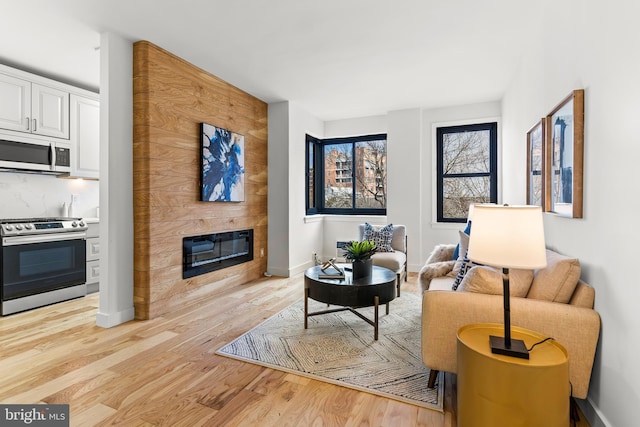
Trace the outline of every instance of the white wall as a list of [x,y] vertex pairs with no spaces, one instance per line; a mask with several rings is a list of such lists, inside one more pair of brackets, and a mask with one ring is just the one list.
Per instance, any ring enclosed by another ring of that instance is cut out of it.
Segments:
[[101,247],[100,270],[100,303],[96,321],[99,326],[111,327],[134,318],[133,295],[133,163],[132,137],[133,125],[133,96],[132,92],[133,72],[133,56],[132,43],[114,34],[104,33],[101,37],[101,100],[100,169],[101,176],[100,187],[101,218],[100,227]]
[[640,2],[633,0],[618,1],[614,4],[591,1],[556,2],[545,10],[546,23],[540,39],[527,53],[520,69],[503,101],[503,128],[505,175],[510,177],[504,183],[504,199],[523,202],[525,197],[525,132],[574,89],[585,88],[584,219],[569,219],[545,214],[545,232],[548,245],[559,251],[579,258],[583,269],[582,277],[596,289],[595,307],[602,319],[601,336],[591,381],[588,402],[581,402],[593,426],[637,426],[637,408],[640,401],[640,374],[638,333],[640,290],[635,270],[639,234],[636,215],[640,210],[640,199],[635,185],[640,153],[640,140],[637,125],[640,114],[640,58],[637,54],[640,36],[636,20],[640,13]]
[[70,204],[71,194],[79,194],[75,209],[74,216],[89,217],[96,217],[96,209],[99,205],[99,183],[95,181],[76,179],[64,179],[49,175],[8,172],[1,172],[0,177],[0,218],[46,217],[59,216],[63,215],[62,203]]
[[290,238],[289,257],[290,261],[289,268],[290,276],[299,273],[312,265],[312,253],[319,253],[322,243],[323,228],[321,222],[305,222],[306,208],[306,194],[305,161],[306,150],[305,135],[310,134],[320,138],[324,135],[323,122],[316,118],[294,103],[290,103],[289,154],[289,232]]
[[[501,117],[501,106],[499,101],[435,109],[426,109],[422,111],[422,147],[420,155],[420,165],[421,173],[419,190],[421,195],[421,228],[422,232],[421,239],[422,247],[421,258],[423,263],[435,245],[443,243],[458,243],[458,230],[465,228],[463,224],[437,224],[435,212],[436,204],[436,184],[435,179],[436,157],[436,146],[435,127],[459,124],[477,123],[487,121],[498,121],[499,165],[501,161],[500,149],[502,138],[500,130]],[[499,181],[512,180],[507,174],[503,175],[499,167]],[[499,189],[499,201],[501,201]]]
[[321,254],[323,229],[322,220],[305,220],[306,208],[305,153],[305,137],[306,133],[319,137],[323,136],[323,123],[292,102],[286,101],[269,104],[269,136],[269,186],[268,209],[269,222],[268,227],[268,271],[272,274],[287,277],[300,273],[312,265],[312,253]]
[[337,216],[325,217],[321,215],[306,217],[305,139],[306,133],[319,138],[350,136],[367,134],[386,133],[386,116],[378,116],[327,122],[322,122],[291,101],[269,104],[269,255],[268,270],[272,275],[291,276],[302,272],[312,265],[312,254],[316,253],[320,258],[327,258],[335,255],[335,242],[340,239],[357,237],[357,224],[367,221],[373,224],[386,224],[386,217],[373,216],[345,217]]
[[356,118],[328,121],[324,122],[324,138],[330,138],[357,136],[387,133],[387,115],[379,115],[377,116],[372,116]]
[[387,152],[387,187],[388,191],[387,206],[387,223],[406,225],[408,246],[407,253],[407,267],[409,271],[419,271],[425,260],[422,246],[421,201],[426,194],[420,186],[422,172],[430,173],[430,168],[425,169],[420,165],[422,147],[420,141],[422,131],[421,110],[416,108],[411,110],[393,111],[388,114]]
[[[428,110],[414,109],[393,111],[384,116],[377,116],[322,122],[291,103],[278,103],[270,106],[270,119],[284,124],[288,110],[289,138],[288,157],[289,189],[279,190],[280,182],[269,182],[270,199],[276,191],[289,192],[289,246],[288,255],[289,264],[287,273],[277,270],[280,275],[291,275],[301,272],[310,265],[313,251],[323,258],[335,256],[335,241],[357,238],[357,225],[366,221],[378,225],[390,223],[406,225],[408,230],[409,254],[408,271],[419,271],[434,246],[440,243],[457,243],[460,224],[434,224],[433,207],[435,190],[433,176],[435,166],[433,132],[434,126],[477,122],[485,120],[498,121],[500,145],[501,104],[497,101],[477,104]],[[304,216],[305,207],[304,142],[306,133],[327,138],[383,133],[387,133],[388,141],[388,199],[386,216]],[[274,236],[272,228],[284,221],[285,213],[274,205],[274,216],[270,210],[270,243]],[[272,147],[272,133],[281,132],[274,129],[270,120],[270,149],[274,148],[276,156],[285,151],[284,147]],[[270,257],[276,251],[282,251],[286,243],[269,246]],[[270,159],[270,172],[280,176],[283,172],[280,167],[276,172],[271,170],[273,165]],[[287,202],[286,197],[277,196],[280,201],[274,204],[280,205]],[[306,236],[299,240],[290,236]],[[279,235],[275,239],[281,240],[283,236]]]
[[289,157],[289,101],[268,104],[268,252],[267,272],[274,275],[288,277],[289,273],[289,183],[288,165]]

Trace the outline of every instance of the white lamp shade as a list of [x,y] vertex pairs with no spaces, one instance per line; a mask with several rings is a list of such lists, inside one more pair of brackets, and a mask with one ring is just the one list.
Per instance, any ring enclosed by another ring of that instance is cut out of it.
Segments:
[[477,263],[500,268],[534,269],[546,267],[546,253],[542,213],[541,206],[507,206],[478,204],[474,206],[468,253],[468,258]]

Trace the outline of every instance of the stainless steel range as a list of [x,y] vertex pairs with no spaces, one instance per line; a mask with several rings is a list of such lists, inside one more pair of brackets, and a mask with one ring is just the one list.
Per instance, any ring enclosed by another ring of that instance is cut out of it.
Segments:
[[0,248],[1,314],[6,315],[86,295],[86,246],[85,241],[87,225],[81,218],[22,218],[18,219],[0,219],[0,236],[3,242]]

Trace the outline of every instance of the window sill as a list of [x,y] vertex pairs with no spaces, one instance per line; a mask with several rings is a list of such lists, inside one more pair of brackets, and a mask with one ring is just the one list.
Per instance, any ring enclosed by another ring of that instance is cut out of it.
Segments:
[[350,215],[328,214],[318,214],[314,215],[306,215],[304,218],[304,223],[331,222],[350,222],[359,224],[366,221],[374,225],[386,225],[387,217],[378,215]]
[[322,222],[324,219],[324,215],[320,214],[315,214],[317,215],[306,215],[304,218],[304,223],[313,223]]

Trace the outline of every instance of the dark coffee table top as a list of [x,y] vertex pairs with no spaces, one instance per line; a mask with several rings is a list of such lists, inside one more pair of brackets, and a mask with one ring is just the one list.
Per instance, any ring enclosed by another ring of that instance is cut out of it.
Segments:
[[[374,297],[379,296],[379,304],[384,304],[394,299],[396,295],[396,274],[392,271],[383,267],[373,266],[371,276],[353,281],[351,271],[345,271],[345,279],[319,279],[318,275],[322,273],[320,266],[315,266],[305,270],[305,286],[308,290],[310,298],[324,303],[352,307],[366,307],[374,305]],[[342,267],[348,266],[343,264],[337,266]],[[334,271],[332,268],[326,271]]]

